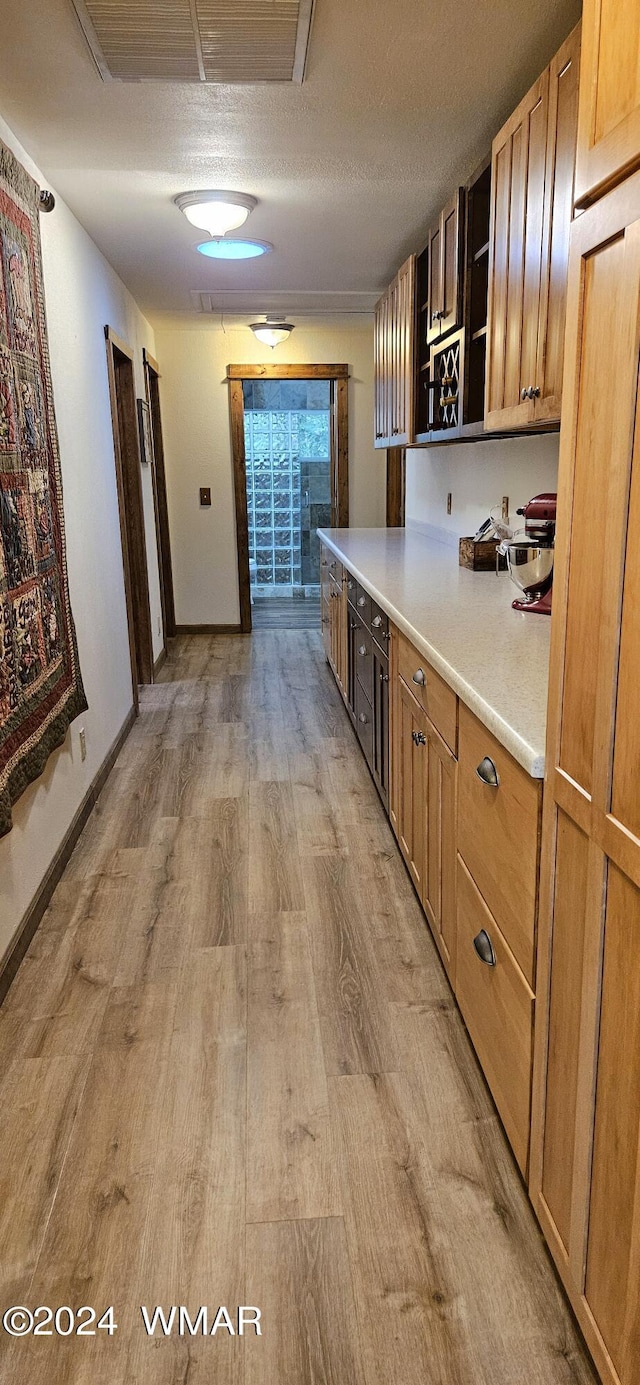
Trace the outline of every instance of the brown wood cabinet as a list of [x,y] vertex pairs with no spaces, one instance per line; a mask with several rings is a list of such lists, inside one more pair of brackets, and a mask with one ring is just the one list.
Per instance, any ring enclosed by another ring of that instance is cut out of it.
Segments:
[[584,30],[575,188],[577,206],[586,206],[640,166],[640,64],[637,57],[640,47],[640,5],[637,0],[584,0],[583,17]]
[[376,447],[403,446],[412,441],[413,416],[415,314],[415,256],[410,256],[400,269],[386,292],[376,306],[374,324],[374,441]]
[[551,63],[520,104],[493,143],[492,166],[487,363],[485,427],[493,432],[560,422],[568,244],[572,212],[581,26],[577,26]]
[[[542,1225],[600,1373],[608,1385],[636,1385],[640,1375],[640,716],[640,448],[638,391],[640,299],[640,172],[636,172],[574,221],[571,240],[553,616],[538,985],[542,1017],[537,1029],[531,1193]],[[588,5],[591,28],[606,13],[614,34],[601,36],[594,86],[593,50],[598,36],[590,31],[581,102],[596,103],[604,138],[613,111],[628,109],[621,41],[633,51],[633,73],[637,75],[638,6]],[[605,362],[615,362],[615,389],[607,389],[601,376]],[[614,105],[613,84],[621,83],[620,108]]]
[[342,565],[323,544],[321,551],[320,573],[321,577],[321,619],[323,642],[327,658],[332,668],[341,691],[347,696],[348,686],[348,649],[347,594],[345,573]]
[[427,343],[431,344],[462,325],[462,289],[463,269],[462,246],[464,208],[464,189],[459,188],[439,215],[439,220],[428,235],[428,288]]

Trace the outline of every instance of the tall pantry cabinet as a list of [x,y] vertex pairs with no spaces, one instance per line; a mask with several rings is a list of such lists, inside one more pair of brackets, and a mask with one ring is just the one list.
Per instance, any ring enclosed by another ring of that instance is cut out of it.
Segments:
[[[640,1377],[640,466],[640,172],[628,172],[640,163],[640,82],[618,62],[623,53],[636,65],[640,0],[587,0],[584,12],[577,169],[581,196],[592,203],[573,223],[570,246],[552,646],[546,788],[543,833],[531,1192],[545,1234],[603,1380],[609,1385],[636,1385]],[[617,138],[613,138],[613,108],[619,117]]]

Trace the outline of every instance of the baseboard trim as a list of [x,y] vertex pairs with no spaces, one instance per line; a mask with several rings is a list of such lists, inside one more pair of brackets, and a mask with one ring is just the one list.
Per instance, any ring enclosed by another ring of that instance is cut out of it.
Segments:
[[201,634],[214,635],[237,634],[242,633],[242,628],[239,623],[237,624],[180,624],[176,625],[176,635],[188,635]]
[[81,833],[136,719],[136,710],[132,707],[112,745],[85,794],[59,847],[4,957],[0,962],[0,1006],[4,1000],[39,925]]
[[167,649],[165,645],[160,653],[154,663],[153,670],[154,678],[156,678],[167,659]]

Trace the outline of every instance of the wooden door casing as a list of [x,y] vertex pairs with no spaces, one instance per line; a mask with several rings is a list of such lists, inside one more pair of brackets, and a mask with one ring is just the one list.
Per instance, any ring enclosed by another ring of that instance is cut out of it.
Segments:
[[[637,1002],[640,971],[640,837],[637,802],[640,706],[637,677],[639,652],[640,444],[638,425],[638,373],[640,354],[640,172],[577,218],[572,228],[568,290],[564,410],[560,462],[545,803],[543,833],[531,1192],[539,1217],[598,1368],[607,1385],[636,1385],[640,1361],[637,1309],[640,1287],[640,1070],[638,1066]],[[602,388],[602,364],[615,359],[616,390]]]
[[576,204],[585,207],[637,169],[640,163],[640,66],[638,62],[640,43],[640,3],[636,0],[584,0],[583,15],[582,76],[580,95],[575,186]]

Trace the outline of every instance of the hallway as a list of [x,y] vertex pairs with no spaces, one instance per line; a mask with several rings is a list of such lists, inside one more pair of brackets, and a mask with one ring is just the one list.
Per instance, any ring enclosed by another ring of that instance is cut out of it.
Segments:
[[[586,1385],[594,1380],[412,889],[315,632],[281,630],[243,636],[180,638],[154,687],[144,690],[141,714],[94,811],[0,1014],[0,1229],[3,1313],[11,1304],[114,1308],[118,1332],[83,1339],[0,1337],[0,1371],[5,1385],[178,1385]],[[156,1305],[198,1307],[258,1305],[264,1335],[147,1339],[139,1309]]]

